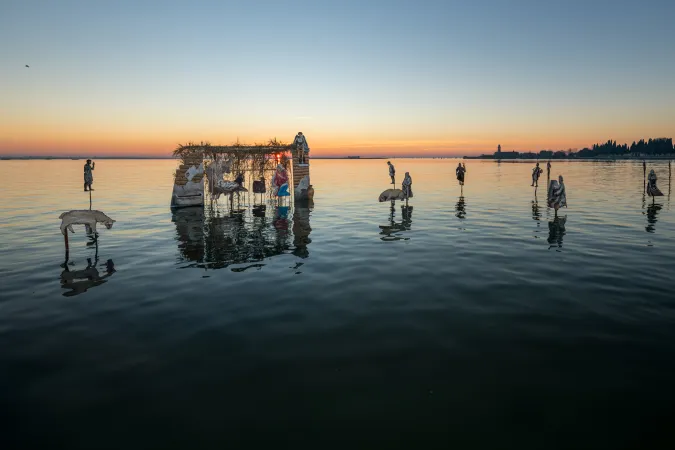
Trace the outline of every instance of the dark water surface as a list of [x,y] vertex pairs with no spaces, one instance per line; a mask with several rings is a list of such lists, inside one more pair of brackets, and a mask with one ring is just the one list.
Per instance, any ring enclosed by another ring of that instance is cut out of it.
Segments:
[[51,448],[219,448],[251,446],[255,443],[355,444],[371,448],[414,448],[453,444],[458,448],[675,448],[672,414],[675,397],[675,300],[674,289],[675,214],[671,211],[668,163],[653,162],[664,196],[653,202],[644,196],[642,164],[630,162],[554,162],[553,175],[565,175],[569,206],[557,220],[545,203],[545,175],[537,195],[530,186],[531,163],[468,162],[467,184],[461,196],[451,160],[394,160],[399,178],[410,170],[415,196],[408,206],[376,202],[380,192],[389,187],[385,161],[314,161],[311,165],[315,204],[256,208],[251,194],[232,212],[224,201],[212,208],[172,212],[169,208],[174,161],[100,161],[95,172],[93,205],[118,221],[110,231],[101,226],[98,246],[88,240],[82,226],[76,226],[67,265],[58,217],[62,211],[89,208],[89,196],[81,191],[82,161],[0,161],[0,176],[5,181],[0,203],[0,379],[3,438],[13,446]]

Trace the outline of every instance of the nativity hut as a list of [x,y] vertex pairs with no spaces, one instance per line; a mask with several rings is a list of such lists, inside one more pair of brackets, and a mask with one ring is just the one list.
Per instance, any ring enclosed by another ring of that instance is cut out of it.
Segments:
[[[288,181],[292,180],[293,193],[296,199],[305,199],[311,196],[309,177],[309,163],[305,141],[303,146],[295,143],[289,144],[279,141],[275,138],[264,144],[249,145],[238,142],[228,146],[212,145],[208,142],[180,144],[174,151],[173,156],[181,161],[174,175],[174,183],[171,204],[171,208],[204,205],[205,194],[216,200],[221,195],[229,195],[231,200],[235,193],[249,192],[272,195],[271,177],[280,163],[290,174]],[[205,190],[205,178],[208,184]]]

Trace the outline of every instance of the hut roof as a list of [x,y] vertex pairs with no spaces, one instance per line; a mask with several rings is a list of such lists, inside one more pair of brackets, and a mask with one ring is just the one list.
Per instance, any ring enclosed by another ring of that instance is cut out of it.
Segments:
[[263,144],[255,143],[251,145],[238,142],[230,145],[212,145],[208,142],[179,144],[173,153],[174,157],[181,158],[195,154],[201,154],[206,157],[213,156],[220,154],[226,154],[242,158],[264,155],[272,155],[289,151],[295,148],[292,144],[285,143],[274,138]]

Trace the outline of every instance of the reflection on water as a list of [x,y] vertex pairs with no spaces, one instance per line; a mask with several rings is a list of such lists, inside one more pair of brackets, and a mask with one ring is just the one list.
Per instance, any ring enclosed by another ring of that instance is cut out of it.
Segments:
[[566,231],[565,227],[567,216],[556,216],[554,219],[548,222],[549,230],[549,238],[548,236],[549,249],[554,248],[562,248],[563,240]]
[[540,208],[537,201],[536,192],[535,193],[535,197],[531,204],[532,214],[532,218],[536,223],[536,228],[534,231],[534,236],[537,240],[540,237],[539,234],[541,232],[540,228],[541,222],[541,213]]
[[647,206],[646,211],[647,221],[647,225],[644,229],[649,233],[655,233],[655,225],[657,221],[657,215],[663,207],[663,205],[659,203],[652,203]]
[[[102,434],[111,448],[128,447],[128,433],[106,434],[110,427],[134,431],[134,447],[172,448],[198,437],[219,447],[251,438],[251,429],[311,430],[313,436],[330,436],[344,420],[378,417],[383,426],[372,432],[375,439],[388,433],[387,423],[404,422],[408,428],[393,436],[405,446],[419,445],[418,430],[430,437],[452,432],[454,441],[487,448],[500,447],[491,435],[511,441],[536,440],[530,447],[574,448],[582,437],[586,448],[624,448],[638,443],[667,418],[675,397],[672,387],[675,322],[672,294],[675,282],[669,272],[675,250],[675,217],[665,196],[641,205],[642,162],[556,162],[550,178],[564,174],[571,207],[557,212],[572,219],[569,227],[547,207],[544,188],[540,205],[524,181],[530,176],[532,163],[471,161],[471,214],[453,182],[450,197],[445,186],[453,179],[457,161],[413,159],[394,162],[399,170],[416,174],[414,210],[373,201],[381,189],[382,160],[314,160],[311,179],[317,188],[316,208],[294,204],[280,211],[266,195],[264,206],[253,208],[253,194],[246,208],[230,213],[229,200],[217,209],[178,210],[172,218],[165,200],[173,185],[174,161],[102,161],[97,171],[93,206],[118,220],[114,227],[101,233],[99,262],[79,229],[71,240],[71,264],[62,269],[64,246],[57,219],[60,212],[89,207],[89,195],[80,193],[82,163],[66,161],[1,161],[0,174],[8,181],[0,199],[0,385],[9,393],[3,406],[16,430],[36,430],[33,447],[100,448]],[[380,224],[408,241],[383,242]],[[666,181],[668,165],[655,161],[656,173]],[[176,268],[228,266],[218,271]],[[73,298],[63,292],[80,292],[89,286],[99,286]],[[494,433],[485,433],[485,424],[499,424]],[[641,448],[669,447],[645,444]]]
[[[172,220],[176,226],[177,244],[181,260],[189,263],[186,267],[195,267],[207,269],[221,269],[235,264],[258,263],[230,269],[234,272],[241,272],[251,268],[260,269],[266,265],[261,261],[273,256],[289,253],[305,258],[309,256],[308,244],[312,242],[309,236],[311,229],[309,223],[311,203],[299,203],[294,206],[278,206],[256,205],[251,208],[220,210],[216,207],[183,208],[172,211]],[[289,214],[293,207],[293,215]]]
[[399,235],[402,231],[410,231],[412,223],[412,218],[413,206],[407,205],[408,204],[401,205],[401,220],[399,223],[396,218],[396,213],[395,200],[392,200],[390,204],[390,210],[388,224],[379,226],[380,230],[381,240],[385,241],[406,240],[410,238]]
[[456,204],[456,209],[455,207],[456,214],[454,215],[460,219],[465,219],[466,217],[466,207],[465,200],[464,196],[460,196],[457,203]]
[[311,242],[309,235],[311,233],[310,220],[310,212],[314,202],[310,201],[301,202],[297,201],[294,208],[293,221],[293,227],[292,227],[294,239],[293,241],[294,249],[292,253],[296,256],[303,258],[306,258],[310,255],[307,247]]
[[[75,296],[84,293],[90,288],[98,286],[108,282],[107,278],[111,276],[116,272],[112,259],[108,259],[105,263],[99,265],[98,246],[98,242],[94,240],[87,245],[95,245],[96,249],[94,260],[87,258],[87,264],[83,269],[75,270],[71,268],[75,266],[75,262],[69,261],[68,253],[66,253],[66,261],[59,266],[64,269],[60,276],[61,288],[68,290],[61,295],[68,297]],[[105,274],[101,276],[97,266],[105,270]]]
[[172,220],[176,225],[178,248],[182,258],[191,261],[202,261],[204,257],[204,208],[200,206],[198,207],[190,207],[172,210]]

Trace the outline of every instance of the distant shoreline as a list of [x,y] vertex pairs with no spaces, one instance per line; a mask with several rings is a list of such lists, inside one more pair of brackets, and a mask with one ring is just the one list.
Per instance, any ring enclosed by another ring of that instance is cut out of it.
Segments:
[[165,160],[173,160],[174,158],[169,156],[165,157],[138,157],[130,156],[108,157],[86,156],[88,157],[73,157],[51,156],[1,156],[0,160],[71,160],[76,161],[80,160],[85,161],[88,159],[97,160]]
[[[0,160],[71,160],[75,161],[79,160],[86,161],[87,159],[98,160],[176,160],[173,156],[158,157],[145,157],[123,156],[117,156],[99,157],[95,156],[79,157],[45,156],[1,156]],[[313,157],[312,160],[376,160],[399,159],[462,159],[462,156],[406,156],[358,157],[350,157],[346,156],[334,157],[327,156],[325,157]]]
[[481,160],[503,162],[537,161],[618,161],[634,160],[638,161],[647,160],[670,160],[675,159],[675,155],[653,155],[649,156],[617,156],[611,157],[607,156],[587,157],[579,157],[573,156],[562,158],[531,157],[505,158],[500,158],[481,156],[464,156],[463,159],[474,160]]
[[[378,157],[315,157],[310,159],[317,160],[348,160],[352,161],[367,160],[408,159],[458,159],[491,161],[502,162],[549,161],[606,161],[643,160],[670,160],[675,159],[675,155],[630,156],[612,156],[582,157],[572,156],[563,158],[559,157],[555,158],[535,157],[518,157],[496,158],[492,156],[484,155],[478,156],[400,156]],[[38,161],[59,160],[86,161],[87,159],[98,160],[177,160],[173,157],[137,157],[131,156],[109,157],[83,157],[17,156],[2,156],[0,161]]]

